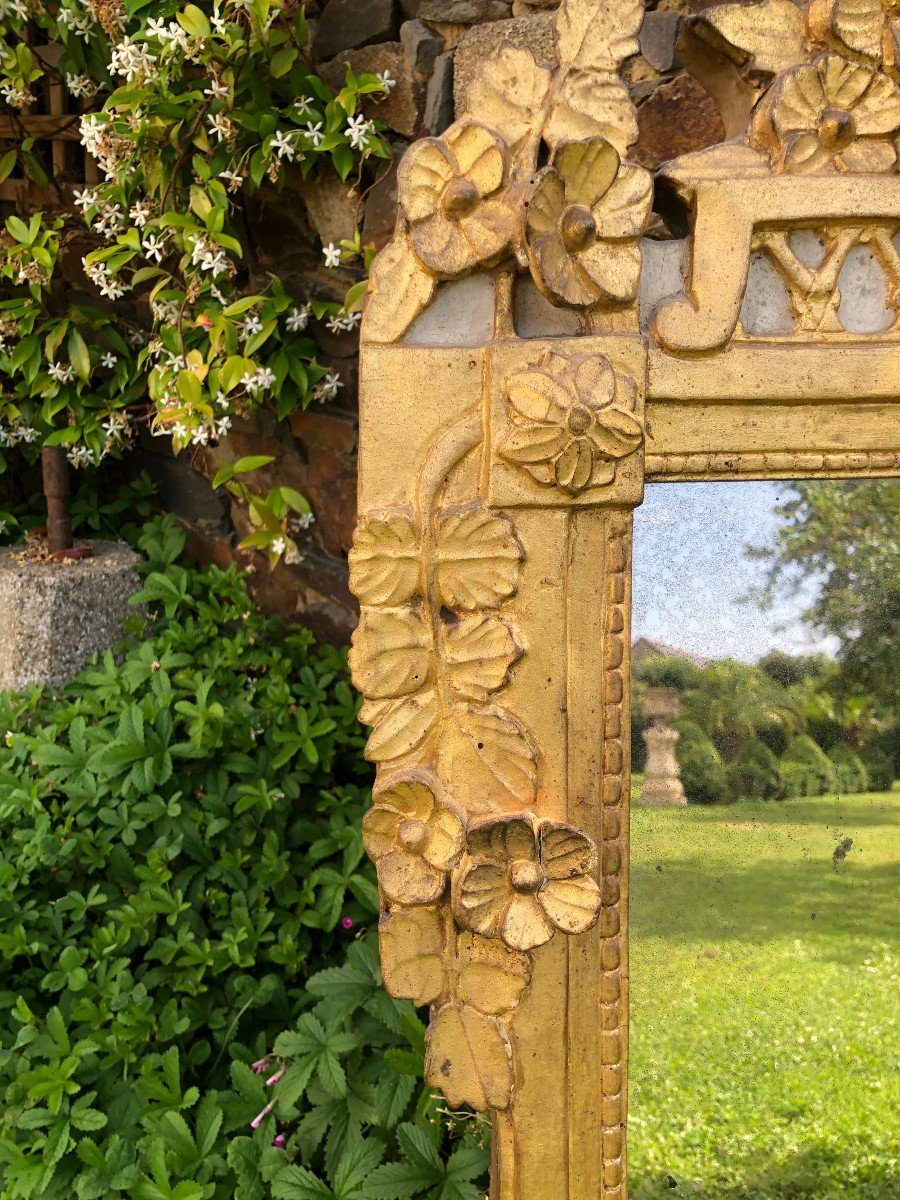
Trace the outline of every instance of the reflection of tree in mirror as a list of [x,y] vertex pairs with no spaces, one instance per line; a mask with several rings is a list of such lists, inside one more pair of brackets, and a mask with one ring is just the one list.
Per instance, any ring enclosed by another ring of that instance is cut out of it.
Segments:
[[804,616],[809,624],[840,639],[841,690],[852,695],[868,694],[871,700],[895,711],[900,707],[900,683],[896,666],[897,641],[900,630],[900,543],[896,534],[900,517],[900,484],[897,480],[838,482],[795,482],[792,497],[777,510],[782,522],[774,549],[756,548],[752,553],[768,564],[767,578],[757,597],[770,604],[780,590],[796,593],[805,580],[814,580],[819,594]]

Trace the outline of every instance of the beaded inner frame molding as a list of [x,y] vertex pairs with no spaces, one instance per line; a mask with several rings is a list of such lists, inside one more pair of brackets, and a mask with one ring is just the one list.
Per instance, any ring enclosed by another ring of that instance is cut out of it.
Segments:
[[375,261],[363,325],[359,522],[350,573],[362,609],[351,658],[378,779],[363,838],[379,872],[382,978],[389,993],[431,1007],[425,1075],[450,1103],[494,1112],[493,1200],[624,1200],[628,1009],[629,711],[632,515],[649,481],[900,474],[900,225],[898,23],[893,0],[815,0],[805,8],[783,0],[715,7],[694,22],[745,95],[746,128],[729,142],[666,164],[656,183],[689,217],[691,234],[681,242],[646,240],[655,180],[626,156],[637,135],[635,113],[618,69],[638,48],[642,0],[563,0],[556,19],[556,63],[537,63],[529,51],[508,46],[479,66],[463,116],[442,136],[414,143],[399,169],[401,215],[394,239]]

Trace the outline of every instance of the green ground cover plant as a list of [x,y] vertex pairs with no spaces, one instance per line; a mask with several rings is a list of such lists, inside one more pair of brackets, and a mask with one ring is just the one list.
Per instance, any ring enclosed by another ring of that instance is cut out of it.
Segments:
[[476,1200],[488,1164],[481,1126],[443,1116],[421,1082],[424,1024],[409,1004],[393,1002],[381,991],[374,933],[378,903],[373,870],[364,858],[359,829],[370,782],[344,655],[257,613],[236,570],[190,570],[178,559],[184,540],[168,521],[149,523],[139,543],[148,557],[139,615],[119,663],[110,655],[84,670],[62,693],[0,694],[0,1194],[4,1200],[264,1200],[399,1200],[400,1196]]
[[[630,1062],[630,1196],[635,1200],[684,1195],[725,1200],[894,1200],[900,1172],[897,1000],[900,964],[896,932],[896,901],[900,864],[900,792],[823,797],[780,804],[740,803],[723,808],[635,809],[632,815],[632,1040]],[[847,836],[854,844],[844,861],[832,862],[833,849]]]

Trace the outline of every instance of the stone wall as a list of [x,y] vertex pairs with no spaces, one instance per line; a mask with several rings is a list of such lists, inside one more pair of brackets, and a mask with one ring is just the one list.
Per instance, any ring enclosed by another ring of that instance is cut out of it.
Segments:
[[[294,295],[339,298],[356,277],[352,271],[324,271],[319,244],[349,237],[359,221],[365,242],[380,247],[391,237],[396,217],[395,167],[407,145],[416,137],[441,133],[453,120],[477,61],[504,42],[529,45],[540,59],[552,54],[552,21],[558,0],[307,0],[313,52],[321,76],[338,87],[349,63],[355,72],[388,70],[397,83],[390,95],[369,101],[369,114],[386,124],[393,154],[360,189],[330,178],[292,181],[283,192],[265,194],[250,217],[248,235],[261,285],[267,270],[277,270]],[[357,346],[354,334],[335,336],[322,327],[314,329],[323,364],[338,372],[344,385],[337,400],[314,406],[281,428],[268,416],[246,424],[215,448],[197,451],[191,465],[210,479],[219,463],[249,454],[272,454],[277,462],[253,478],[262,487],[288,483],[309,496],[317,519],[308,534],[302,534],[303,560],[281,565],[271,574],[260,556],[236,552],[235,545],[246,529],[246,516],[191,474],[186,456],[177,463],[159,456],[159,441],[147,446],[143,463],[160,479],[165,500],[187,525],[196,554],[223,564],[237,559],[252,572],[254,588],[262,605],[303,622],[329,641],[345,642],[356,621],[354,603],[348,591],[346,560],[354,522],[356,455]],[[678,154],[712,145],[725,137],[725,127],[711,96],[686,68],[686,61],[700,76],[684,17],[711,5],[712,0],[651,0],[641,37],[641,54],[626,64],[626,77],[637,105],[640,137],[632,156],[649,169]],[[650,235],[669,236],[658,219]]]

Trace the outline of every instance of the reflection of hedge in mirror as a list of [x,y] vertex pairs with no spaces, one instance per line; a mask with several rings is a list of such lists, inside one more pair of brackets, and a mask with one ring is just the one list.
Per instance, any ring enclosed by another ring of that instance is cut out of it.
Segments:
[[781,799],[785,795],[784,782],[780,773],[778,760],[769,748],[759,739],[752,738],[747,740],[728,770],[729,781],[733,800],[740,798],[763,800]]
[[732,799],[727,769],[713,743],[698,725],[689,721],[678,721],[675,726],[680,735],[676,748],[676,756],[680,767],[682,782],[690,803],[705,804],[724,803]]
[[781,771],[787,796],[818,796],[835,791],[837,783],[835,766],[821,748],[807,735],[800,735],[791,739],[781,761]]
[[849,794],[863,793],[869,789],[869,776],[865,766],[861,759],[846,742],[839,742],[830,751],[828,756],[835,768],[838,792]]
[[874,792],[889,790],[894,780],[894,769],[890,758],[885,752],[876,746],[871,746],[863,748],[860,757],[868,776],[868,786]]

